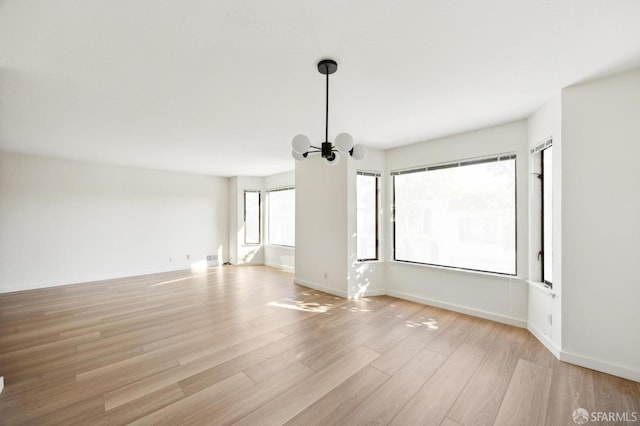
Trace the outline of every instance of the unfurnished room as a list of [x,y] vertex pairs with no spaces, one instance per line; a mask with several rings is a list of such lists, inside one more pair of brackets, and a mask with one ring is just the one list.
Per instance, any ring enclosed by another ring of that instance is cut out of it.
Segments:
[[640,2],[636,0],[379,0],[149,1],[0,0],[0,425],[525,425],[640,425],[640,239]]

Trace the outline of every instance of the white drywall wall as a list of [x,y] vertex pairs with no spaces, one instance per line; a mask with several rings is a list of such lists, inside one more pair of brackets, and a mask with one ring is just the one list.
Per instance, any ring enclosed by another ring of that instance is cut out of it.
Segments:
[[5,292],[187,268],[206,260],[206,255],[217,255],[221,261],[228,256],[227,232],[228,226],[228,179],[224,178],[143,169],[0,152],[0,292]]
[[349,270],[347,249],[348,215],[348,192],[347,188],[348,160],[344,156],[336,166],[327,166],[319,156],[311,156],[303,161],[296,162],[295,178],[296,188],[296,226],[295,281],[303,285],[344,297],[348,297],[347,284]]
[[563,265],[562,288],[562,340],[565,359],[584,365],[640,381],[640,279],[637,275],[638,247],[640,240],[640,168],[637,163],[640,155],[640,69],[628,73],[567,88],[562,95],[563,146],[562,171],[562,259]]

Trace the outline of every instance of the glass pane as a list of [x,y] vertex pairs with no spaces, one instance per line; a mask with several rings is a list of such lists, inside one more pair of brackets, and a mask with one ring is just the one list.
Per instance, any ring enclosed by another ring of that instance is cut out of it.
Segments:
[[552,146],[542,151],[543,171],[543,238],[544,244],[543,248],[544,258],[544,273],[543,280],[548,283],[552,283],[552,267],[553,239],[552,235],[553,225],[552,215],[553,201],[552,197],[553,177],[553,155]]
[[373,176],[357,175],[357,258],[360,260],[374,260],[378,258],[377,253],[377,176]]
[[260,244],[260,192],[244,192],[245,200],[245,244]]
[[507,160],[398,175],[394,177],[395,205],[395,259],[400,260],[507,274],[516,274],[515,179],[515,159]]
[[269,211],[268,215],[269,241],[272,245],[295,246],[295,190],[291,189],[290,190],[270,191],[268,197],[268,207]]

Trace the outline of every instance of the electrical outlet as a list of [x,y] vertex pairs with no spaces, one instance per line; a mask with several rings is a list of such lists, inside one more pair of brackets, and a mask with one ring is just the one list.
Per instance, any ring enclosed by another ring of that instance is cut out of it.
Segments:
[[324,272],[324,279],[328,279],[328,273],[326,272]]
[[212,261],[213,259],[213,255],[207,255],[207,261]]
[[186,256],[186,260],[190,260],[190,254],[187,254]]

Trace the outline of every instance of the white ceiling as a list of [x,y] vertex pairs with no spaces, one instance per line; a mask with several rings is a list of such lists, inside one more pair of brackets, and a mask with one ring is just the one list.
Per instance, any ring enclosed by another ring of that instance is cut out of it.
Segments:
[[226,0],[0,0],[0,150],[225,176],[240,175],[261,176],[294,169],[290,141],[297,133],[305,133],[316,143],[324,137],[324,77],[315,70],[318,59],[333,58],[339,62],[338,72],[331,76],[330,140],[344,130],[369,148],[389,148],[526,117],[565,86],[640,65],[640,0]]

